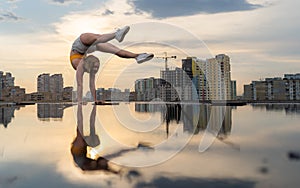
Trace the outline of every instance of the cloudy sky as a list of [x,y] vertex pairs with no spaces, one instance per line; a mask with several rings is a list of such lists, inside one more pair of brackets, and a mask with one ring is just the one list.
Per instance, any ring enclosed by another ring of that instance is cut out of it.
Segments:
[[[169,61],[171,67],[180,66],[180,59],[189,56],[195,56],[202,59],[210,58],[220,53],[229,55],[231,59],[232,79],[237,80],[239,94],[243,93],[242,86],[260,78],[282,76],[286,73],[300,73],[300,57],[299,53],[300,45],[300,26],[298,22],[300,15],[298,9],[300,1],[289,0],[152,0],[33,0],[1,0],[0,5],[0,71],[11,72],[15,78],[15,84],[25,88],[28,93],[36,90],[36,77],[42,73],[62,73],[64,78],[65,86],[74,84],[74,72],[70,66],[69,57],[70,47],[74,39],[83,32],[94,32],[101,33],[112,32],[115,28],[130,24],[131,28],[122,45],[113,40],[112,43],[122,48],[138,52],[150,51],[157,56],[162,56],[165,50],[171,55],[176,54],[179,58]],[[121,87],[122,82],[127,82],[128,87],[132,86],[131,81],[142,76],[159,76],[159,70],[164,67],[162,60],[156,58],[144,65],[138,65],[132,60],[124,60],[105,54],[99,53],[102,65],[97,82],[97,87]]]

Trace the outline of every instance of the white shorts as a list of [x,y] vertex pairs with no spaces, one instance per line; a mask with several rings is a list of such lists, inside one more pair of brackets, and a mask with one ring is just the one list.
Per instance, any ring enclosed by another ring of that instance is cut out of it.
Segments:
[[80,37],[78,37],[74,42],[72,45],[72,50],[74,50],[82,54],[86,54],[85,53],[89,47],[89,46],[84,45],[80,39]]

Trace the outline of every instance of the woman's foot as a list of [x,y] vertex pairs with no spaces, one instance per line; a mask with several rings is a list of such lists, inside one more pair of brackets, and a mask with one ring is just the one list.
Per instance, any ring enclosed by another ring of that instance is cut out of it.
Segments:
[[117,29],[115,36],[115,38],[118,42],[122,42],[125,36],[128,32],[130,29],[130,27],[128,26],[126,26],[120,29]]
[[141,54],[140,54],[135,58],[138,64],[140,64],[146,61],[147,61],[151,60],[154,56],[154,54],[150,53],[143,53]]

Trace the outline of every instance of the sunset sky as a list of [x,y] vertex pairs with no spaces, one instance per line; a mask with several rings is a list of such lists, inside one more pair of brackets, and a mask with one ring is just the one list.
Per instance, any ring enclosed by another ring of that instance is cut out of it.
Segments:
[[[281,77],[286,73],[300,73],[300,23],[299,25],[300,15],[299,11],[300,1],[289,0],[164,0],[73,0],[1,0],[0,5],[0,71],[11,72],[15,78],[15,84],[25,88],[27,93],[36,91],[36,77],[42,73],[63,73],[65,87],[74,84],[74,72],[69,61],[69,55],[70,47],[74,39],[84,32],[106,33],[114,31],[115,28],[127,25],[132,27],[122,44],[112,40],[112,43],[122,48],[138,52],[151,52],[158,56],[162,56],[164,51],[179,56],[177,60],[170,60],[170,67],[181,66],[181,60],[185,55],[194,56],[203,59],[210,58],[220,53],[230,55],[231,61],[232,79],[237,80],[238,94],[242,94],[242,86],[254,80],[267,77]],[[124,60],[102,53],[98,53],[102,65],[97,82],[97,87],[123,87],[121,82],[126,82],[125,87],[132,87],[131,81],[139,77],[159,76],[159,70],[164,67],[162,60],[156,58],[142,65],[138,65],[132,60]]]

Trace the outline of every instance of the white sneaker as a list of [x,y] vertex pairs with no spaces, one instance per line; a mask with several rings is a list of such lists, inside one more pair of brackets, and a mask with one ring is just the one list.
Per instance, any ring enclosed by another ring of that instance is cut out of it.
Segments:
[[137,62],[138,64],[139,62],[139,64],[144,62],[147,61],[151,60],[154,56],[152,53],[148,54],[149,53],[144,53],[140,54],[135,58]]
[[128,26],[126,26],[120,29],[117,29],[115,36],[115,38],[118,42],[122,42],[125,36],[128,32],[130,29],[130,27]]

